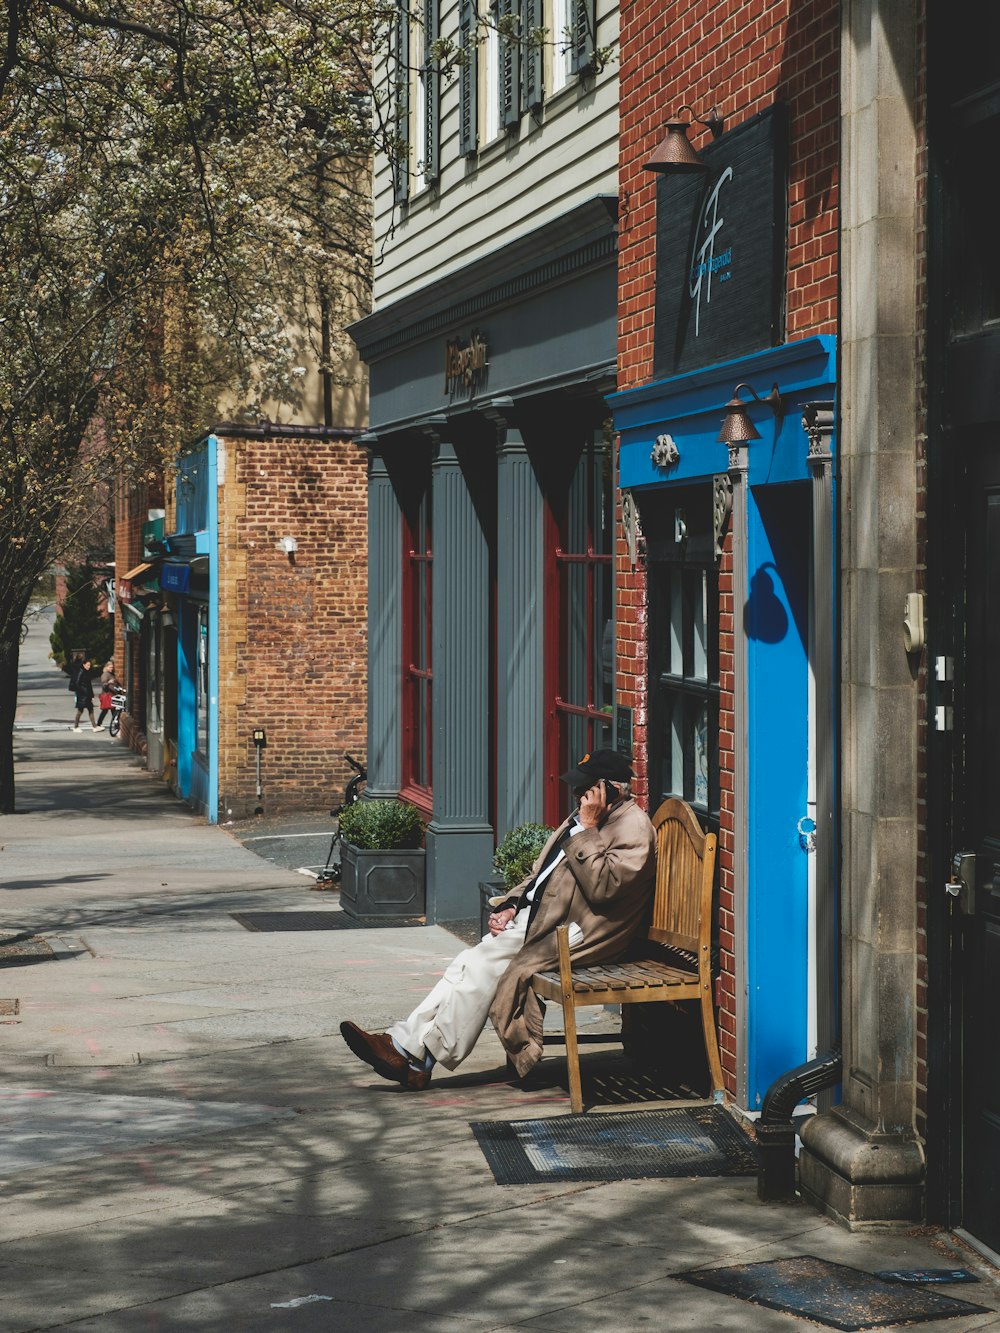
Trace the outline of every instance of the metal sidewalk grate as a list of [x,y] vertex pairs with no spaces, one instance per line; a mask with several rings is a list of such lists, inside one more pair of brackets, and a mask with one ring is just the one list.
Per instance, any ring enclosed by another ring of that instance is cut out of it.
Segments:
[[658,1112],[586,1115],[510,1122],[478,1122],[470,1125],[498,1184],[523,1184],[562,1181],[602,1181],[676,1177],[753,1175],[758,1170],[754,1145],[724,1108],[716,1106],[666,1109]]
[[674,1274],[674,1278],[755,1304],[806,1318],[846,1333],[988,1312],[985,1307],[906,1283],[886,1281],[873,1274],[811,1256],[800,1257]]
[[41,958],[54,958],[54,952],[48,942],[27,932],[0,932],[0,966],[12,966],[27,965]]

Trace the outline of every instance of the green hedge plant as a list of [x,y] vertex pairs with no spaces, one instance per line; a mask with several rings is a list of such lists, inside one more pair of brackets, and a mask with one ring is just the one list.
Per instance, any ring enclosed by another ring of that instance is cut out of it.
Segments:
[[391,799],[363,799],[345,808],[340,815],[340,831],[343,839],[361,850],[391,850],[421,847],[426,828],[417,808],[412,803]]
[[97,589],[93,570],[86,565],[68,567],[66,577],[67,594],[60,614],[56,616],[50,638],[51,656],[61,669],[69,673],[74,650],[81,650],[91,659],[94,673],[98,673],[114,654],[114,620],[99,610]]
[[528,822],[518,826],[508,832],[497,848],[493,859],[494,867],[503,879],[505,888],[510,890],[527,878],[537,857],[553,831],[548,825]]

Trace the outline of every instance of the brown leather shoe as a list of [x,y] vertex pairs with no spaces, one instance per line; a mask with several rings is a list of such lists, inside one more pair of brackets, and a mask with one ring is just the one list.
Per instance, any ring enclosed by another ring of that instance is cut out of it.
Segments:
[[428,1087],[431,1077],[431,1069],[425,1069],[419,1070],[408,1065],[407,1076],[407,1080],[405,1086],[408,1091],[421,1091]]
[[398,1052],[387,1034],[368,1033],[349,1020],[340,1024],[341,1035],[352,1052],[369,1065],[382,1077],[400,1083],[406,1090],[417,1091],[428,1087],[431,1071],[414,1069],[406,1058]]

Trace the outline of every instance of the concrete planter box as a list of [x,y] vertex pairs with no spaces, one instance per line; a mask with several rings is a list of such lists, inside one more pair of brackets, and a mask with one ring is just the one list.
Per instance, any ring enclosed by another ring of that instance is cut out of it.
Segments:
[[358,919],[410,918],[424,916],[426,912],[425,849],[366,850],[343,840],[341,844],[342,875],[340,893],[341,906],[349,914]]

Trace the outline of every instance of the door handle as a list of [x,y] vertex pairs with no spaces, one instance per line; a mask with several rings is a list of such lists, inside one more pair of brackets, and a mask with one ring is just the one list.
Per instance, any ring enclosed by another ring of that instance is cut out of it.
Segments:
[[972,916],[975,912],[976,854],[969,852],[960,852],[953,855],[951,869],[952,873],[950,881],[945,885],[945,892],[958,903],[959,908],[963,915]]

